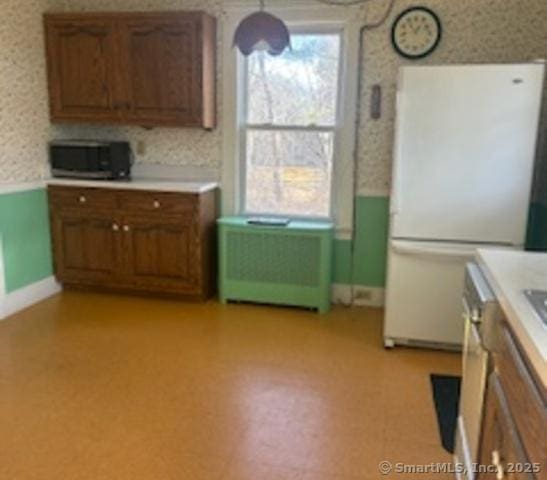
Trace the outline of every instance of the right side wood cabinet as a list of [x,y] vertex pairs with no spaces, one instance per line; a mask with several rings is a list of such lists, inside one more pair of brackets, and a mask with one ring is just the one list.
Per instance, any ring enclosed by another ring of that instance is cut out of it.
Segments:
[[485,406],[480,453],[480,463],[482,467],[489,466],[490,470],[477,473],[478,480],[547,480],[547,396],[535,376],[508,325],[504,323],[498,327],[496,346],[493,353],[494,371],[489,378]]
[[179,126],[212,129],[216,126],[215,105],[216,20],[204,12],[159,12],[137,13],[124,12],[120,13],[49,13],[44,15],[51,118],[55,122],[92,122],[141,125],[146,127],[161,126]]

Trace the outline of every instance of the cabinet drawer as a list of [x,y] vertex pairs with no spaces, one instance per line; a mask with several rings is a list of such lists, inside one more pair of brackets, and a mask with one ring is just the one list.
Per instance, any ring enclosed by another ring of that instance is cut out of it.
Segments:
[[490,466],[491,470],[480,472],[477,480],[496,480],[500,478],[507,480],[535,480],[543,477],[536,477],[537,467],[531,464],[531,460],[527,458],[516,426],[510,410],[506,396],[496,373],[490,376],[486,400],[483,427],[480,461],[481,466]]
[[516,423],[526,451],[531,462],[543,462],[547,448],[547,408],[528,368],[523,359],[511,332],[505,325],[501,328],[497,362],[499,371],[500,382],[503,386],[511,411]]
[[120,207],[125,211],[138,213],[149,212],[156,212],[164,214],[192,214],[197,203],[197,198],[195,195],[180,193],[155,192],[124,191],[119,194]]
[[116,192],[103,189],[69,187],[64,187],[50,186],[48,189],[50,202],[54,207],[63,208],[73,208],[94,210],[99,209],[115,209],[117,206]]

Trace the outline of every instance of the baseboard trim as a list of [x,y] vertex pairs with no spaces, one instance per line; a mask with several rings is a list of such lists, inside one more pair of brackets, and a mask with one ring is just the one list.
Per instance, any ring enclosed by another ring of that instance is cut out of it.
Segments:
[[61,286],[52,275],[40,281],[34,283],[12,292],[6,294],[0,301],[0,320],[4,319],[32,305],[61,291]]
[[385,304],[385,289],[383,288],[363,286],[359,285],[341,284],[333,284],[331,292],[331,300],[333,304],[339,304],[347,306],[368,307],[383,307]]
[[352,306],[352,286],[348,284],[333,284],[331,290],[331,302],[334,304],[339,304],[347,306]]

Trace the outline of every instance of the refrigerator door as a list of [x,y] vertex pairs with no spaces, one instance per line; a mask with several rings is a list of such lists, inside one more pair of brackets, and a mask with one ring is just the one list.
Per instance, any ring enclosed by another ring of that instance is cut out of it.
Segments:
[[464,334],[464,323],[462,315],[462,296],[466,263],[474,258],[477,249],[486,245],[433,242],[419,242],[390,240],[388,257],[388,271],[384,334],[386,346],[397,344],[407,344],[419,346],[437,346],[441,348],[457,348],[462,345]]
[[401,238],[514,244],[524,244],[541,101],[544,69],[542,64],[511,65],[402,67],[398,95],[392,202],[392,237]]

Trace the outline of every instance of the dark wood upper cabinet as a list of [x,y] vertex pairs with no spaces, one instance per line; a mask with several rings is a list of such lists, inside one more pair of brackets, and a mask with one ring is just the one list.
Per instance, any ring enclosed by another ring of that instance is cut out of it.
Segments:
[[52,121],[85,121],[142,125],[147,127],[160,126],[176,126],[214,128],[216,124],[215,111],[215,71],[216,23],[214,18],[202,12],[153,12],[149,13],[69,14],[46,14],[45,18],[51,113]]

